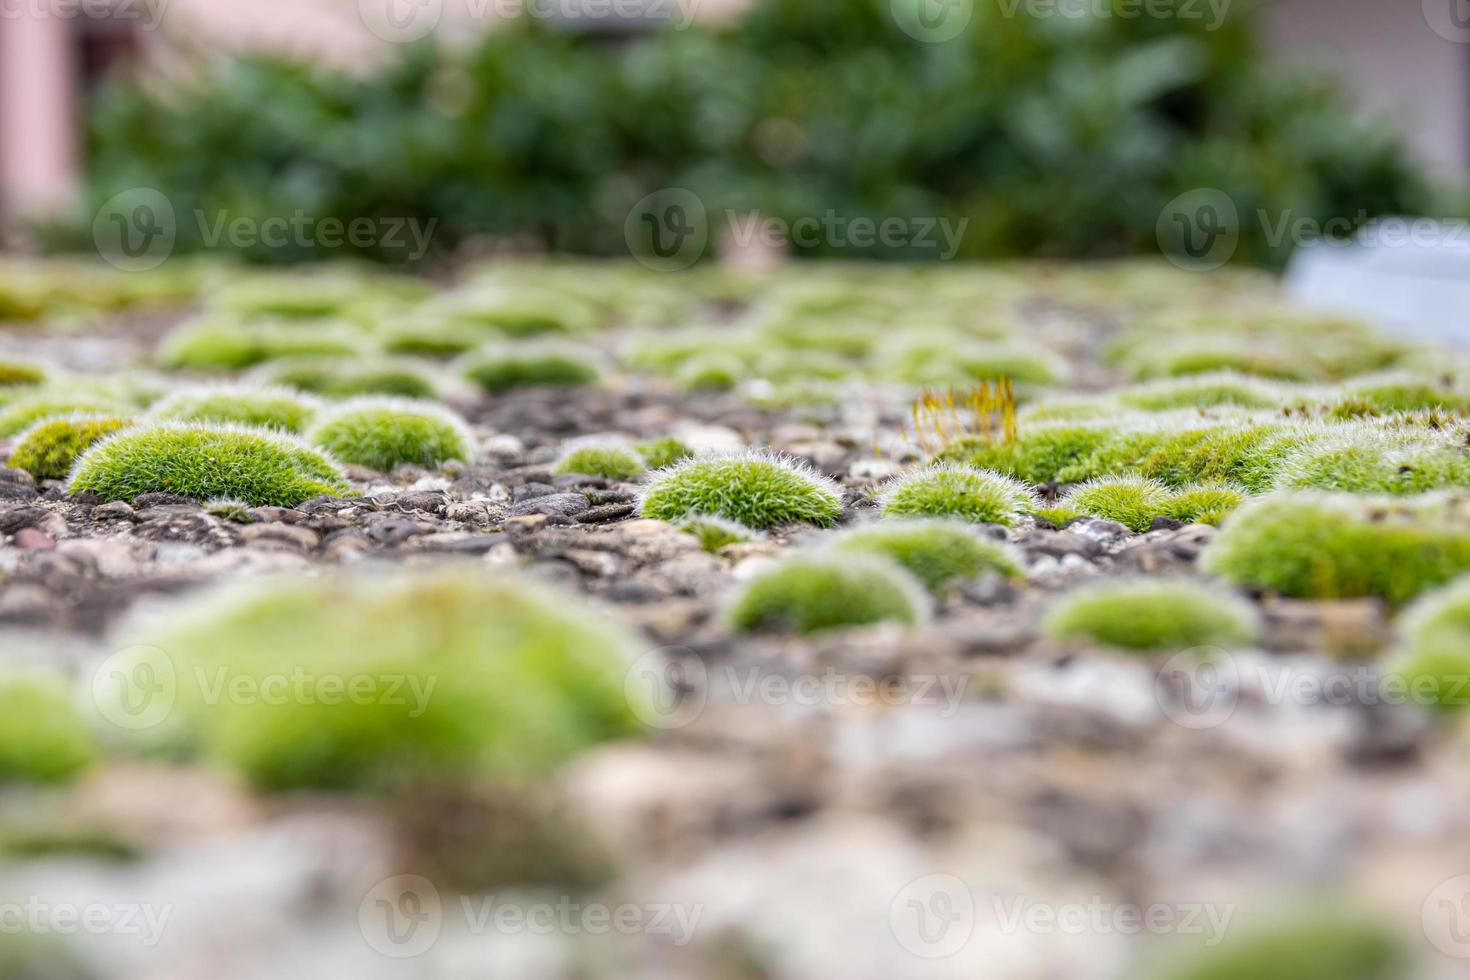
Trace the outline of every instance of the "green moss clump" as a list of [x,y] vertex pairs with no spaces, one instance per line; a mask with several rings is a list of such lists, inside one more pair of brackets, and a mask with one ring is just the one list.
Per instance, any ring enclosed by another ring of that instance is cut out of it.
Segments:
[[681,532],[694,536],[704,551],[713,554],[731,544],[751,542],[757,538],[757,532],[736,522],[717,517],[696,515],[679,520],[676,525]]
[[414,317],[384,325],[378,332],[381,347],[386,353],[434,358],[451,357],[466,353],[482,345],[486,339],[486,332],[483,328],[451,319]]
[[95,745],[86,721],[79,711],[69,688],[61,679],[39,676],[12,676],[0,681],[0,781],[52,783],[69,779],[93,762]]
[[1188,523],[1218,525],[1222,519],[1249,499],[1241,489],[1223,485],[1189,487],[1170,495],[1165,506],[1165,516]]
[[1444,493],[1401,498],[1298,492],[1273,494],[1252,501],[1237,510],[1202,557],[1205,569],[1230,581],[1292,597],[1326,599],[1378,596],[1399,604],[1470,569],[1470,497]]
[[1163,579],[1110,582],[1086,586],[1064,595],[1049,609],[1043,624],[1044,633],[1058,641],[1083,640],[1121,649],[1145,651],[1177,651],[1199,646],[1230,646],[1253,642],[1259,634],[1259,624],[1252,606],[1227,593],[1193,581]]
[[601,317],[594,304],[563,290],[516,287],[507,289],[497,283],[471,285],[444,297],[438,305],[454,320],[495,330],[511,337],[529,337],[550,334],[582,334],[597,330]]
[[494,395],[522,387],[549,385],[588,385],[596,383],[601,375],[591,358],[570,350],[551,348],[525,348],[494,351],[469,356],[462,366],[463,375],[481,387],[486,393]]
[[1118,402],[1130,408],[1152,412],[1189,408],[1212,408],[1226,406],[1250,409],[1267,409],[1280,407],[1284,399],[1283,392],[1257,378],[1228,372],[1223,372],[1155,382],[1127,388],[1116,394]]
[[83,414],[94,415],[129,415],[130,407],[116,400],[82,393],[70,394],[60,392],[52,393],[43,391],[14,400],[0,410],[0,438],[18,435],[40,422],[55,417]]
[[1232,936],[1223,944],[1197,954],[1176,968],[1159,974],[1164,980],[1351,980],[1399,980],[1416,975],[1414,957],[1398,933],[1356,914],[1318,913],[1281,920],[1265,931]]
[[307,441],[326,450],[343,462],[366,467],[387,473],[404,464],[433,468],[449,460],[469,461],[473,451],[473,437],[463,419],[435,403],[388,397],[365,397],[347,401],[325,411],[307,434]]
[[1062,528],[1069,522],[1085,515],[1078,511],[1066,506],[1057,506],[1039,508],[1032,513],[1035,518],[1050,523],[1053,527]]
[[34,365],[10,361],[0,361],[0,389],[5,389],[29,387],[45,383],[47,379],[46,371]]
[[661,469],[696,454],[686,445],[674,437],[663,437],[658,439],[647,441],[636,445],[634,449],[650,469]]
[[905,340],[879,358],[879,368],[884,374],[913,384],[926,385],[958,384],[977,381],[993,382],[1004,378],[1019,384],[1052,384],[1066,375],[1066,364],[1045,351],[1008,343],[969,343],[962,341],[926,338],[918,341]]
[[731,626],[738,631],[772,631],[808,634],[830,629],[867,625],[885,621],[915,624],[927,615],[927,600],[921,585],[898,565],[884,558],[846,554],[826,556],[797,556],[783,560],[748,583],[738,595],[730,611]]
[[163,340],[158,352],[159,365],[168,370],[211,372],[239,371],[268,361],[289,357],[361,354],[362,340],[340,325],[262,322],[256,323],[206,320],[183,325]]
[[573,449],[563,455],[555,469],[556,474],[583,474],[618,481],[631,481],[647,471],[647,466],[634,450],[616,447],[585,446]]
[[1372,425],[1343,425],[1342,431],[1311,440],[1285,456],[1277,467],[1273,488],[1283,490],[1311,489],[1363,493],[1415,494],[1443,488],[1470,487],[1470,454],[1463,446],[1448,444],[1444,438],[1426,433],[1391,433]]
[[1147,531],[1154,519],[1167,513],[1170,496],[1169,489],[1157,481],[1141,477],[1099,478],[1074,488],[1062,499],[1062,506],[1092,516],[1114,521],[1138,532]]
[[126,429],[93,446],[77,460],[68,486],[71,493],[94,492],[107,501],[130,500],[147,493],[171,493],[203,500],[221,497],[235,497],[256,506],[293,506],[318,495],[342,495],[349,488],[337,464],[324,454],[291,437],[269,431],[201,423],[160,423]]
[[63,479],[69,474],[77,458],[95,443],[131,424],[130,420],[107,415],[71,415],[42,421],[25,432],[20,438],[8,461],[8,465],[29,472],[38,479]]
[[825,527],[834,524],[842,512],[842,492],[836,484],[790,458],[768,453],[747,453],[729,456],[693,457],[653,473],[640,501],[640,512],[643,517],[674,521],[693,515],[722,517],[752,528],[763,529],[782,524],[805,522]]
[[936,456],[936,462],[964,463],[977,468],[994,470],[1034,484],[1054,481],[1063,470],[1088,456],[1104,444],[1116,431],[1113,423],[1063,422],[1028,426],[1015,441],[990,443],[976,438],[959,439]]
[[174,716],[146,737],[239,771],[263,789],[379,789],[444,780],[538,776],[591,743],[638,732],[636,706],[625,689],[625,675],[637,642],[622,626],[522,581],[459,566],[435,572],[274,579],[193,598],[124,629],[125,634],[168,654],[178,679]]
[[250,505],[243,501],[231,498],[216,498],[205,502],[204,508],[207,513],[220,519],[240,524],[251,524],[256,522],[256,517],[252,514]]
[[1390,658],[1386,673],[1402,677],[1416,698],[1427,695],[1434,705],[1444,710],[1460,710],[1470,706],[1470,578],[1462,577],[1443,589],[1429,593],[1409,607],[1399,619],[1400,647]]
[[1388,414],[1437,409],[1458,413],[1470,412],[1470,393],[1450,379],[1398,372],[1381,375],[1355,378],[1341,385],[1339,399],[1333,404],[1338,408],[1357,406],[1357,410],[1339,412],[1345,416],[1364,414]]
[[1032,512],[1038,504],[1034,493],[1023,484],[1000,473],[958,464],[939,463],[894,478],[880,487],[877,495],[884,517],[952,517],[975,523],[995,523],[1010,526],[1020,514]]
[[332,399],[341,399],[377,395],[406,398],[432,399],[437,393],[437,386],[432,376],[417,363],[387,359],[359,358],[290,358],[266,366],[257,374],[261,381]]
[[298,434],[309,426],[319,407],[314,401],[286,388],[231,385],[184,390],[165,397],[151,406],[148,413],[150,418],[165,421],[235,423],[242,425],[277,429]]
[[1025,578],[1018,557],[1006,544],[980,537],[969,525],[957,521],[935,520],[900,520],[872,525],[841,533],[829,546],[835,552],[879,555],[898,563],[931,591],[940,591],[957,580],[973,578],[989,571],[1014,579]]

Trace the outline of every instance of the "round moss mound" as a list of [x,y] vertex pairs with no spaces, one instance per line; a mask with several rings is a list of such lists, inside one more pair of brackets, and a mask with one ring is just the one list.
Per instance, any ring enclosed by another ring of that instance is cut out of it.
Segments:
[[47,379],[46,372],[39,367],[31,364],[10,361],[0,360],[0,389],[9,389],[29,387],[43,384]]
[[1166,514],[1170,497],[1168,489],[1157,481],[1140,477],[1117,477],[1095,479],[1074,488],[1061,501],[1063,506],[1087,515],[1113,521],[1139,532],[1148,530],[1155,518]]
[[438,388],[429,370],[413,362],[376,358],[307,358],[286,359],[264,366],[255,375],[260,381],[331,399],[341,399],[378,395],[394,397],[428,399],[436,396]]
[[1259,634],[1259,626],[1253,607],[1229,593],[1190,580],[1162,580],[1110,581],[1073,590],[1055,602],[1045,617],[1043,627],[1045,634],[1058,641],[1087,641],[1114,648],[1142,651],[1177,651],[1199,646],[1231,646],[1253,642]]
[[241,323],[231,319],[198,321],[182,325],[163,340],[158,352],[158,362],[165,370],[209,373],[237,371],[276,359],[307,356],[354,355],[361,353],[362,340],[341,324],[274,322]]
[[1253,500],[1235,512],[1203,556],[1203,568],[1237,584],[1273,591],[1290,597],[1324,599],[1378,596],[1399,604],[1470,570],[1470,497],[1455,492],[1401,498],[1300,492],[1272,494]]
[[1019,515],[1033,511],[1038,505],[1034,493],[1025,485],[1000,473],[952,463],[939,463],[900,476],[880,486],[877,495],[884,517],[951,517],[974,523],[1012,524]]
[[861,626],[886,621],[915,624],[927,616],[927,601],[921,584],[896,564],[886,559],[867,555],[845,554],[789,557],[753,579],[738,594],[730,610],[729,621],[735,630],[745,632],[783,632],[808,634],[836,628]]
[[973,578],[987,572],[994,572],[1009,578],[1024,578],[1020,563],[1013,549],[1002,543],[981,537],[967,524],[946,520],[902,520],[871,525],[842,533],[829,545],[834,552],[878,555],[896,562],[932,591],[939,591],[957,580]]
[[78,710],[70,688],[62,679],[36,675],[19,675],[0,680],[0,782],[54,783],[69,779],[91,763],[95,754],[94,741],[85,719]]
[[492,396],[521,387],[555,385],[591,385],[599,379],[600,373],[591,358],[576,351],[553,348],[513,348],[472,354],[461,365],[462,374]]
[[468,461],[472,456],[473,436],[461,418],[437,404],[385,397],[352,399],[324,412],[307,434],[308,441],[325,449],[343,462],[388,472],[403,464],[432,468],[450,460]]
[[50,418],[80,414],[107,415],[125,415],[129,413],[129,406],[110,398],[86,394],[38,393],[14,400],[0,409],[0,438],[18,435],[39,422]]
[[783,524],[804,522],[826,527],[835,523],[842,511],[842,495],[839,486],[795,460],[769,453],[750,453],[731,456],[691,457],[653,474],[640,499],[641,516],[673,522],[692,515],[724,517],[750,528],[763,529]]
[[731,544],[744,543],[756,540],[758,533],[743,525],[719,517],[695,515],[678,521],[677,526],[681,532],[694,536],[704,551],[712,554]]
[[305,431],[319,408],[315,401],[283,387],[220,386],[184,390],[167,396],[150,406],[149,418],[165,421],[227,423],[276,429],[296,433]]
[[647,466],[636,452],[627,448],[585,446],[573,449],[562,456],[555,469],[556,474],[581,474],[619,481],[631,481],[646,472]]
[[1216,525],[1247,500],[1248,496],[1242,489],[1221,485],[1190,487],[1170,495],[1165,505],[1165,516],[1187,523]]
[[1400,980],[1417,975],[1414,957],[1404,940],[1394,931],[1380,923],[1356,914],[1332,912],[1317,912],[1293,916],[1277,923],[1266,930],[1232,935],[1223,944],[1200,953],[1172,969],[1155,974],[1163,980],[1361,980]]
[[1272,488],[1280,490],[1319,490],[1367,493],[1416,494],[1450,487],[1470,487],[1470,453],[1461,445],[1451,444],[1443,436],[1424,433],[1388,432],[1371,424],[1349,424],[1332,434],[1319,436],[1286,454],[1277,469]]
[[341,495],[349,490],[339,466],[328,456],[291,437],[269,431],[211,424],[160,423],[126,429],[92,446],[74,465],[68,488],[72,493],[90,491],[109,501],[130,500],[147,493],[169,493],[205,500],[221,497],[233,497],[255,506],[293,506],[318,495]]
[[72,415],[43,421],[26,431],[20,438],[8,461],[8,465],[29,472],[38,479],[63,479],[69,474],[77,458],[98,441],[132,424],[129,419],[103,415]]
[[1462,710],[1470,705],[1470,578],[1462,577],[1444,588],[1427,594],[1407,608],[1397,623],[1400,636],[1399,648],[1390,656],[1386,672],[1403,678],[1416,699],[1426,696],[1430,703],[1444,710]]
[[433,572],[273,579],[193,597],[124,628],[123,634],[166,654],[178,683],[173,715],[148,737],[240,772],[258,786],[273,790],[304,788],[379,789],[434,780],[536,776],[597,741],[632,734],[640,727],[624,681],[637,641],[621,626],[524,581],[461,566]]
[[670,466],[696,454],[681,441],[673,437],[664,437],[641,443],[634,447],[649,469],[659,469]]

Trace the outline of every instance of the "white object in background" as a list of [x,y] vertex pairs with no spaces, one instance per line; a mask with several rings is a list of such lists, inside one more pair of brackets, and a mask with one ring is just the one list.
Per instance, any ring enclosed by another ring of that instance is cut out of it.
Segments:
[[1382,218],[1368,224],[1352,240],[1321,240],[1301,245],[1293,255],[1284,283],[1287,296],[1299,305],[1349,314],[1375,323],[1394,337],[1470,348],[1470,223],[1419,218]]

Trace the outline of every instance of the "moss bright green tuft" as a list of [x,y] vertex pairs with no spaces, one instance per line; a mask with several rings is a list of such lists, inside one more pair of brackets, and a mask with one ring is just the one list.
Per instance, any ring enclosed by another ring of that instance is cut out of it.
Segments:
[[168,370],[206,372],[236,371],[276,359],[306,356],[353,355],[361,352],[363,341],[341,324],[309,323],[242,322],[207,320],[182,325],[163,340],[158,352],[159,365]]
[[499,394],[521,387],[549,385],[591,385],[599,379],[599,371],[590,357],[571,350],[554,348],[525,347],[499,349],[471,355],[463,363],[461,369],[464,376],[478,385],[489,394]]
[[1224,943],[1196,954],[1173,969],[1149,975],[1164,980],[1386,980],[1402,980],[1419,975],[1409,946],[1396,932],[1382,924],[1355,913],[1316,911],[1279,920],[1263,932],[1231,933]]
[[316,495],[343,495],[349,488],[337,464],[324,454],[291,437],[263,430],[198,423],[162,423],[126,429],[93,446],[78,459],[70,477],[69,490],[74,493],[90,491],[109,501],[129,500],[146,493],[171,493],[203,500],[221,497],[234,497],[254,505],[293,506]]
[[643,461],[635,451],[625,448],[611,447],[585,446],[573,449],[562,456],[555,469],[556,474],[583,474],[618,481],[631,481],[646,472],[647,468]]
[[[431,572],[274,579],[197,596],[124,627],[124,637],[164,652],[178,677],[174,726],[146,736],[239,771],[260,787],[272,790],[304,788],[382,789],[440,779],[537,777],[591,743],[637,732],[637,707],[625,690],[625,673],[638,644],[622,627],[554,593],[465,565]],[[288,697],[210,698],[219,682],[246,691],[286,690]]]
[[1092,480],[1072,489],[1061,501],[1063,506],[1091,516],[1113,521],[1139,532],[1148,530],[1155,518],[1166,514],[1170,496],[1169,489],[1157,481],[1139,477],[1115,477]]
[[718,517],[696,515],[678,521],[676,525],[681,532],[694,536],[704,551],[712,554],[731,544],[751,542],[758,537],[758,532],[735,522]]
[[664,468],[694,455],[693,451],[681,441],[673,437],[663,437],[638,444],[634,448],[650,469]]
[[0,680],[0,782],[59,782],[70,778],[92,762],[95,752],[94,742],[86,721],[78,710],[70,688],[62,679],[35,675],[17,675]]
[[798,556],[785,559],[747,583],[736,598],[729,615],[732,627],[739,631],[769,631],[805,634],[836,628],[862,626],[890,620],[911,625],[920,621],[927,615],[927,600],[921,584],[894,562],[873,556],[845,554]]
[[1327,599],[1378,596],[1400,604],[1470,569],[1470,498],[1462,494],[1440,493],[1398,498],[1303,492],[1271,494],[1251,501],[1235,512],[1202,557],[1205,569],[1235,583],[1300,598]]
[[877,495],[884,517],[952,517],[975,523],[1012,524],[1019,515],[1033,511],[1037,505],[1034,493],[1023,484],[999,473],[958,464],[939,463],[894,478],[879,487]]
[[342,462],[388,472],[403,464],[432,468],[450,460],[470,461],[473,449],[473,437],[461,418],[435,403],[387,397],[367,397],[347,401],[326,410],[307,434],[307,441],[326,450]]
[[1128,650],[1177,652],[1198,646],[1233,646],[1253,642],[1259,634],[1259,625],[1251,605],[1214,587],[1182,579],[1117,581],[1085,586],[1066,594],[1054,603],[1042,623],[1045,634],[1058,641],[1086,641]]
[[1396,624],[1402,641],[1385,668],[1386,674],[1403,678],[1415,703],[1428,702],[1444,710],[1462,710],[1470,706],[1470,577],[1461,577],[1444,588],[1427,594],[1406,609]]
[[17,362],[0,360],[0,389],[7,389],[28,387],[43,384],[47,379],[46,372],[38,366]]
[[319,407],[315,401],[284,387],[219,386],[185,390],[167,396],[150,406],[149,417],[156,420],[190,422],[236,423],[241,425],[270,428],[296,433],[302,432],[309,426]]
[[132,424],[129,419],[102,415],[71,415],[42,421],[25,432],[20,438],[8,461],[9,465],[29,472],[38,479],[63,479],[69,474],[77,458],[96,442]]
[[768,453],[748,453],[730,456],[692,457],[652,474],[640,501],[641,516],[673,522],[692,515],[722,517],[752,528],[763,529],[782,524],[805,522],[825,527],[835,523],[842,511],[842,492],[836,484],[790,458]]
[[427,369],[414,362],[373,358],[308,358],[284,359],[261,368],[257,375],[261,381],[332,399],[339,399],[377,395],[410,398],[433,398],[437,392],[437,385]]
[[72,394],[43,392],[17,399],[0,408],[0,438],[18,435],[41,421],[55,417],[79,414],[116,415],[129,414],[130,407],[114,399],[82,393]]
[[1220,485],[1191,487],[1172,493],[1166,501],[1164,515],[1183,522],[1216,525],[1248,499],[1247,494],[1238,488]]
[[906,519],[870,525],[840,533],[828,546],[835,552],[879,555],[896,562],[932,591],[940,591],[957,580],[973,578],[990,571],[1014,579],[1025,578],[1018,557],[1013,549],[1002,543],[982,537],[969,525],[960,521]]

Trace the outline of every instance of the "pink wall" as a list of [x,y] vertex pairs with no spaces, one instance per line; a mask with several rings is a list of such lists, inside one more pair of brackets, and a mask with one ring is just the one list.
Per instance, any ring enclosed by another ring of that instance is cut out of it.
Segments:
[[0,27],[0,211],[8,217],[43,214],[68,205],[73,201],[77,171],[78,138],[75,105],[76,68],[68,21],[48,16],[7,18]]

